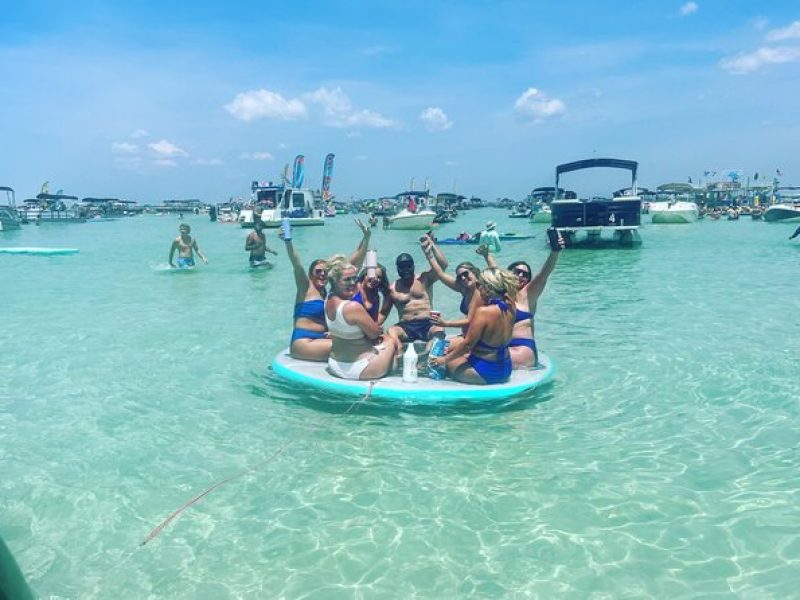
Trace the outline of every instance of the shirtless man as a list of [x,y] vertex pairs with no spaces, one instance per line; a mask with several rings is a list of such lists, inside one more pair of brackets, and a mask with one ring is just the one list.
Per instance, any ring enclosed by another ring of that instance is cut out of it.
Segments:
[[278,254],[277,252],[266,245],[266,238],[263,232],[264,224],[260,217],[254,221],[254,230],[246,238],[245,250],[250,252],[249,262],[251,267],[255,268],[260,267],[270,268],[274,265],[266,260],[266,253],[268,252],[274,255]]
[[173,261],[174,254],[178,250],[177,268],[185,269],[194,267],[194,253],[196,252],[206,265],[208,261],[199,248],[196,241],[190,234],[191,229],[188,224],[181,224],[179,228],[180,234],[173,242],[170,249],[169,258],[169,265],[174,268],[176,267]]
[[[382,312],[387,315],[393,305],[397,307],[399,322],[391,328],[389,335],[396,337],[402,342],[426,341],[430,340],[432,327],[430,316],[432,305],[432,286],[439,278],[432,269],[417,275],[415,271],[414,260],[409,254],[404,253],[397,256],[396,263],[399,278],[389,286],[388,300],[385,304]],[[446,269],[448,263],[445,257],[428,236],[421,237],[421,245],[426,256],[432,255],[442,268]]]

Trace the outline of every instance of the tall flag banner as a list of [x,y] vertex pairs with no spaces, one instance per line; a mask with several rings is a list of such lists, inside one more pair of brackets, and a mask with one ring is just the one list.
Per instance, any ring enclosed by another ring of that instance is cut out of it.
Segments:
[[757,181],[759,177],[759,173],[757,171],[754,175],[754,181]]
[[779,176],[783,176],[783,172],[779,169],[776,169],[776,174]]
[[322,188],[321,192],[323,201],[327,201],[330,200],[330,185],[333,173],[334,155],[333,153],[329,153],[325,159],[323,173]]
[[688,183],[690,184],[694,183],[692,182],[692,178],[690,175],[688,178]]
[[304,155],[297,155],[294,162],[292,182],[292,188],[300,188],[303,186],[304,178]]

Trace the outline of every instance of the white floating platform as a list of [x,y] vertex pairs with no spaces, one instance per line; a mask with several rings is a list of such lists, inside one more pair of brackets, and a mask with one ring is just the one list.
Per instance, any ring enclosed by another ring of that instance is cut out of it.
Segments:
[[514,370],[509,381],[503,384],[483,385],[464,384],[450,379],[434,380],[422,375],[416,384],[403,383],[401,375],[390,376],[374,381],[346,380],[332,376],[327,370],[327,363],[299,360],[292,358],[287,349],[275,356],[271,367],[279,377],[300,385],[332,393],[361,397],[366,395],[372,385],[371,398],[379,398],[403,404],[435,405],[466,401],[480,403],[503,400],[532,390],[551,381],[555,373],[555,365],[545,354],[539,353],[540,364],[539,368]]
[[0,254],[17,254],[40,255],[62,255],[75,254],[79,252],[79,250],[74,248],[51,248],[29,247],[4,247],[0,249]]

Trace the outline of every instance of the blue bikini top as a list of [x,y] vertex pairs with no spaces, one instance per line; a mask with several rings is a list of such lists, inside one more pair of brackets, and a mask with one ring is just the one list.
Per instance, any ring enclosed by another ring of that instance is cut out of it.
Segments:
[[534,313],[533,313],[518,309],[516,309],[515,319],[515,323],[528,319],[532,318]]
[[320,299],[301,302],[296,304],[294,310],[294,319],[306,318],[323,323],[325,322],[324,305],[324,301]]
[[461,304],[460,305],[459,309],[462,314],[467,315],[468,315],[468,311],[469,307],[466,296],[462,296]]
[[[377,303],[373,303],[373,306],[367,310],[368,313],[375,322],[378,318],[379,308]],[[352,301],[356,302],[360,304],[366,308],[365,301],[363,296],[360,290],[352,297]]]

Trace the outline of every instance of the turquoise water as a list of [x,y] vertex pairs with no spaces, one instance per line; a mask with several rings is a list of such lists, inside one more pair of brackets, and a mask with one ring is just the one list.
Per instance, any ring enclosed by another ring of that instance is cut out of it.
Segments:
[[[80,247],[75,257],[0,256],[3,308],[0,332],[0,531],[35,590],[45,597],[305,598],[586,597],[797,597],[800,581],[798,358],[800,354],[800,244],[787,241],[795,226],[754,222],[702,222],[687,226],[644,226],[639,250],[565,251],[539,305],[536,338],[560,367],[553,385],[500,407],[407,409],[318,395],[275,381],[266,366],[289,339],[294,286],[288,262],[272,231],[267,237],[281,253],[272,272],[249,272],[241,228],[187,218],[211,264],[186,274],[163,270],[179,221],[174,217],[143,217],[82,225],[45,225],[1,234],[0,245]],[[537,240],[504,244],[502,262],[525,256],[537,267],[545,258],[544,226],[506,219],[502,212],[487,209],[466,214],[437,232],[443,238],[495,218],[501,231],[535,231]],[[350,220],[339,216],[323,228],[297,229],[295,236],[304,261],[354,248],[358,232]],[[416,233],[374,231],[382,262],[411,247]],[[145,547],[139,544],[170,513],[215,482],[244,472],[188,508]],[[455,314],[459,298],[439,287],[435,302],[445,315]],[[473,255],[470,247],[448,247],[451,264]]]

